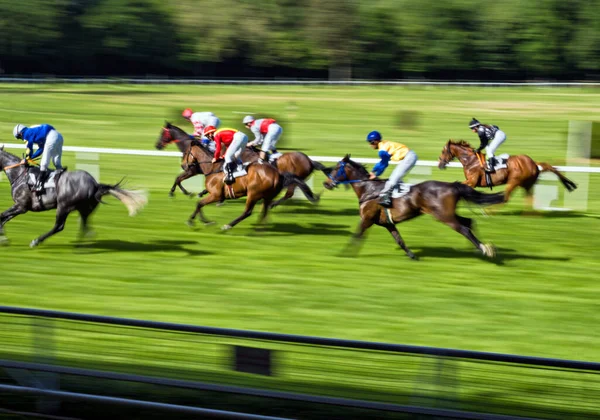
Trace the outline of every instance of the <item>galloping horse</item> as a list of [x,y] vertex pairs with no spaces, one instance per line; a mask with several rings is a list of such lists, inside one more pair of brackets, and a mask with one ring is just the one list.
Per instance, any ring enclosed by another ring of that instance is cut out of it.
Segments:
[[[241,216],[235,219],[230,223],[222,227],[223,230],[228,230],[246,218],[250,216],[254,207],[258,201],[263,200],[263,208],[260,219],[260,223],[264,220],[270,208],[274,198],[280,193],[283,188],[297,185],[312,203],[319,201],[303,180],[291,173],[280,173],[273,165],[253,162],[246,167],[247,175],[236,178],[234,183],[230,186],[224,185],[223,161],[212,163],[213,153],[198,142],[193,142],[183,155],[182,166],[187,173],[187,168],[195,167],[196,173],[205,175],[205,186],[209,195],[198,201],[195,211],[188,220],[188,225],[193,225],[195,217],[199,215],[202,222],[206,224],[213,223],[203,215],[202,208],[208,204],[247,196],[245,209]],[[162,138],[181,138],[182,134],[188,136],[181,130],[168,124],[164,127],[160,142],[165,142]]]
[[[177,186],[185,195],[191,195],[180,183],[184,180],[199,174],[197,165],[189,165],[184,163],[185,159],[185,155],[191,145],[198,141],[191,138],[187,133],[176,126],[169,123],[166,123],[155,146],[159,151],[171,143],[175,143],[179,149],[184,155],[182,162],[182,169],[185,171],[177,177],[170,191],[172,197]],[[301,152],[289,152],[282,155],[277,161],[277,168],[280,173],[288,172],[303,180],[307,179],[315,169],[322,171],[326,176],[329,170],[319,162],[313,161],[305,154]],[[241,157],[242,161],[247,162],[253,162],[257,161],[259,156],[257,151],[252,148],[245,148]],[[270,204],[271,208],[275,207],[293,196],[296,185],[291,185],[287,187],[286,194],[280,199]],[[201,197],[206,191],[200,194]]]
[[361,240],[366,230],[374,224],[385,227],[392,235],[397,243],[411,259],[416,259],[415,255],[405,244],[395,225],[426,213],[431,215],[467,238],[486,256],[491,257],[495,256],[495,250],[492,244],[482,244],[473,233],[474,223],[472,219],[462,217],[456,214],[457,203],[461,199],[483,206],[501,203],[503,199],[502,193],[486,194],[478,192],[466,185],[457,182],[451,183],[436,181],[426,181],[412,186],[406,194],[393,200],[393,207],[387,209],[378,204],[378,196],[385,183],[381,180],[369,180],[369,173],[365,167],[353,161],[346,155],[332,171],[324,185],[327,189],[332,189],[340,184],[347,184],[351,185],[359,199],[361,222],[354,236],[354,240]]
[[50,231],[33,240],[29,246],[35,247],[51,236],[63,230],[67,218],[70,213],[77,210],[81,217],[81,236],[85,235],[89,231],[88,218],[100,202],[104,195],[112,195],[121,201],[128,209],[131,216],[135,215],[139,209],[145,205],[147,200],[144,194],[119,188],[120,183],[114,185],[100,184],[87,172],[79,171],[56,173],[54,178],[55,188],[48,188],[42,193],[32,192],[27,183],[28,172],[40,172],[37,167],[28,168],[21,163],[21,159],[3,150],[3,146],[0,146],[0,169],[4,170],[11,185],[12,197],[15,204],[0,215],[0,244],[9,242],[4,234],[3,227],[12,218],[29,211],[38,212],[57,209],[55,225]]
[[471,187],[490,187],[506,184],[506,188],[504,192],[504,201],[507,202],[516,187],[522,187],[526,193],[527,200],[531,203],[532,199],[532,189],[540,174],[547,171],[554,173],[569,192],[576,189],[577,185],[549,164],[541,162],[536,163],[528,155],[515,155],[508,158],[506,168],[499,169],[490,174],[491,183],[486,179],[485,172],[480,162],[478,155],[466,141],[457,141],[449,140],[444,147],[440,156],[438,167],[443,170],[451,160],[457,158],[462,164],[466,180],[465,184]]

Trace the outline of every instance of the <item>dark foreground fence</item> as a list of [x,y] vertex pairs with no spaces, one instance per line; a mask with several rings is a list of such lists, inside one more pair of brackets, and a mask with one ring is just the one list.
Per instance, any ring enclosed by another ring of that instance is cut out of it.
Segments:
[[361,413],[364,418],[404,418],[423,417],[489,419],[526,418],[561,419],[600,418],[600,363],[595,363],[457,350],[333,339],[226,329],[0,306],[0,408],[10,395],[36,395],[30,402],[40,410],[55,411],[71,400],[142,407],[225,418],[250,418],[287,417],[320,418],[318,412],[337,413],[336,418],[350,417],[341,413]]

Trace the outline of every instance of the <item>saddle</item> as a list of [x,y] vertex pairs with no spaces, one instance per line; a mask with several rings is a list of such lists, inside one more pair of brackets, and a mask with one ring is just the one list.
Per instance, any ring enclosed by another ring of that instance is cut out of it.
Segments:
[[[58,177],[66,170],[64,169],[59,170],[49,171],[48,177],[44,183],[41,190],[37,190],[37,192],[52,188],[56,188],[56,182],[58,179]],[[35,168],[35,171],[30,168],[27,174],[27,184],[29,187],[29,189],[33,191],[35,186],[37,183],[40,173],[39,169]]]
[[[507,154],[500,154],[502,155],[495,156],[491,159],[490,164],[491,168],[491,172],[495,172],[496,170],[503,169],[507,168],[507,162],[510,156]],[[486,165],[486,157],[480,152],[476,152],[481,168],[484,169]],[[492,190],[493,184],[490,172],[484,171],[486,182],[490,189]]]
[[409,184],[402,183],[395,185],[392,190],[392,193],[391,198],[398,198],[403,196],[410,192],[412,185],[413,184]]
[[[250,162],[242,162],[238,161],[237,164],[236,168],[232,175],[234,179],[247,175],[247,168],[250,164]],[[224,163],[223,167],[223,171],[225,174],[227,173],[226,166]]]

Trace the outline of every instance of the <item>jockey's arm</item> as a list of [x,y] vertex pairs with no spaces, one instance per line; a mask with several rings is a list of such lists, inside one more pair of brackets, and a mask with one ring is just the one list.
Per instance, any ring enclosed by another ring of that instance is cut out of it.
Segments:
[[485,129],[481,126],[480,127],[477,131],[480,141],[480,145],[478,149],[476,150],[479,152],[487,146],[488,140],[485,133]]
[[214,159],[218,160],[219,158],[220,160],[221,151],[222,147],[222,143],[220,139],[215,136],[215,139],[214,139],[216,147],[215,146]]
[[38,145],[38,147],[36,151],[32,153],[31,153],[33,150],[33,142],[30,147],[28,142],[28,147],[26,148],[30,151],[29,154],[30,159],[34,159],[41,155],[43,152],[44,148]]
[[263,141],[263,137],[261,133],[260,132],[260,127],[253,125],[251,128],[251,132],[255,135],[255,139],[247,144],[247,146],[250,146],[261,145]]
[[384,150],[380,150],[379,152],[379,156],[381,160],[373,167],[372,171],[376,176],[380,176],[384,171],[387,167],[391,158],[390,154]]

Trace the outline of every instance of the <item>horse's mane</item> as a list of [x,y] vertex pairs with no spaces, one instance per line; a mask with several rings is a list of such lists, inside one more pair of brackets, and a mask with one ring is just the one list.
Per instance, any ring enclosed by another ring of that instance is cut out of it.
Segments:
[[348,163],[353,167],[357,169],[363,175],[368,177],[369,176],[369,172],[365,165],[361,164],[350,159],[348,159]]
[[[210,150],[199,141],[194,139],[191,139],[191,141],[190,145],[192,146],[196,146],[200,148],[208,154],[210,155],[214,154]],[[182,129],[168,122],[165,123],[165,128],[169,129],[173,129],[180,133],[183,136],[189,137],[189,135]]]
[[449,144],[453,144],[459,146],[467,147],[468,148],[472,148],[472,146],[466,141],[461,139],[457,140],[450,139],[448,142]]
[[8,158],[10,158],[14,161],[16,161],[20,160],[18,156],[15,155],[4,150],[4,148],[3,146],[0,150],[0,155],[4,155]]

